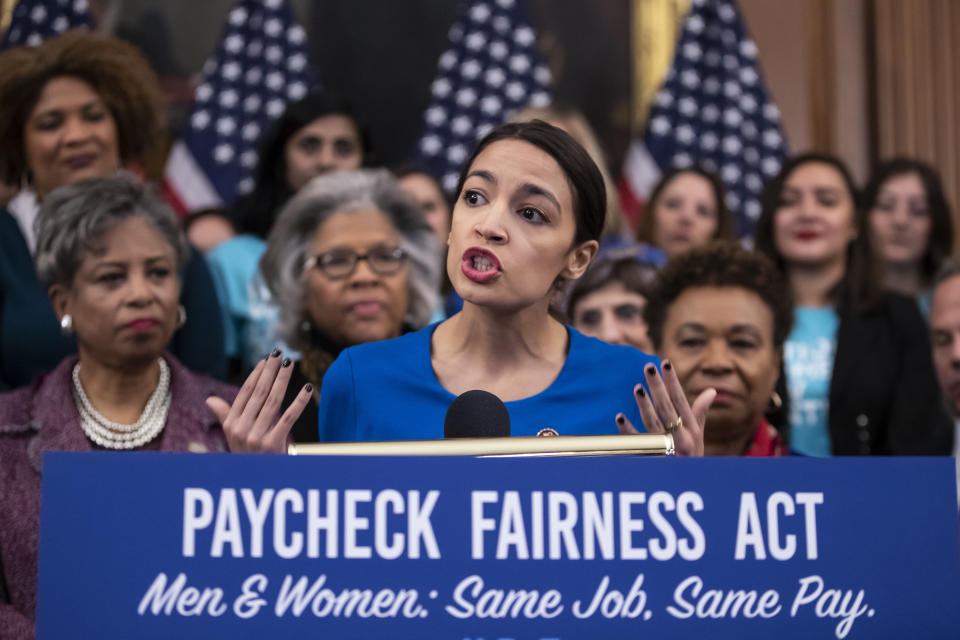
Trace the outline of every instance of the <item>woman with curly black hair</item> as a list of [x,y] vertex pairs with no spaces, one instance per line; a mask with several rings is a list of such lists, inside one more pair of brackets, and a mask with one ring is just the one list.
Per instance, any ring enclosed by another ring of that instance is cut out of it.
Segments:
[[769,411],[778,409],[782,401],[775,390],[779,375],[784,343],[792,325],[792,303],[782,276],[763,255],[747,251],[732,243],[717,242],[688,251],[671,260],[659,276],[656,284],[649,292],[645,316],[656,353],[672,362],[685,392],[691,400],[706,388],[716,388],[717,396],[707,413],[707,426],[704,432],[705,455],[780,456],[786,453],[783,438],[765,417]]

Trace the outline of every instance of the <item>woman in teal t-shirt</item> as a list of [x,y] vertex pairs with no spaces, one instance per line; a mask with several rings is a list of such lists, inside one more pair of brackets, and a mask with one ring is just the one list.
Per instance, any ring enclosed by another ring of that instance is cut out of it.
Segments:
[[766,189],[756,231],[756,248],[770,257],[786,275],[796,304],[794,328],[786,342],[784,353],[785,392],[789,408],[790,445],[793,450],[812,456],[887,454],[949,454],[952,434],[940,400],[925,326],[914,299],[881,291],[882,273],[872,258],[864,211],[858,208],[858,194],[847,168],[835,157],[819,154],[805,154],[790,159]]

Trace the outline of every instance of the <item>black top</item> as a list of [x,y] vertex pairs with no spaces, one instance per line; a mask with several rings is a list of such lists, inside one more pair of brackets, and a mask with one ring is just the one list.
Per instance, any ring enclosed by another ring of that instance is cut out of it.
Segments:
[[[829,428],[834,455],[951,455],[953,447],[953,425],[944,408],[933,364],[927,328],[914,299],[887,292],[870,311],[858,313],[842,303],[837,310],[840,319],[829,397]],[[789,402],[782,373],[777,391]]]

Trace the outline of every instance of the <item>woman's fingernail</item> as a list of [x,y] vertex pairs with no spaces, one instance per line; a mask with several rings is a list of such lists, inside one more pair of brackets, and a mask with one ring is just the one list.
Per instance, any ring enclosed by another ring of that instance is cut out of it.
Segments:
[[272,358],[273,357],[279,357],[281,354],[281,350],[278,348],[277,348],[270,354]]
[[635,392],[637,396],[641,398],[645,397],[645,391],[643,387],[642,386],[638,386]]
[[619,413],[616,417],[616,421],[619,425],[623,425],[625,423],[625,419],[623,415]]
[[281,365],[283,368],[288,367],[291,363],[291,362],[290,358],[284,358]]
[[645,371],[647,375],[652,376],[656,373],[656,369],[654,365],[650,365],[646,367]]
[[313,389],[312,384],[308,384],[310,383],[306,384],[304,388],[308,393],[312,393]]
[[669,361],[664,361],[662,366],[664,370],[668,371],[671,370],[671,365]]

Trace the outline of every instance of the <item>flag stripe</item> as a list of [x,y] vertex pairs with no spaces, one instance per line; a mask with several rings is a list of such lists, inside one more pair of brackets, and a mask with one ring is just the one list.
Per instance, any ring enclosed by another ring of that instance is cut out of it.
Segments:
[[628,181],[631,191],[642,199],[646,199],[661,176],[661,171],[656,161],[643,144],[632,144],[629,149],[627,158],[625,162],[623,177]]
[[223,201],[216,189],[207,178],[207,174],[199,166],[190,150],[182,141],[178,141],[172,147],[165,169],[165,183],[164,188],[173,206],[182,214],[201,209],[219,207],[223,205]]

